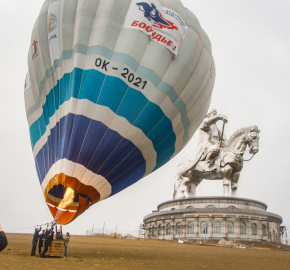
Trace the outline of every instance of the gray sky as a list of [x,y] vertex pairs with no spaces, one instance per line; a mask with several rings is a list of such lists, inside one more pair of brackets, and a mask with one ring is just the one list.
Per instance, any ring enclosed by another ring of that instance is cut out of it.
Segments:
[[[289,198],[290,182],[287,176],[289,169],[288,153],[290,149],[289,139],[290,129],[288,125],[290,112],[289,95],[290,71],[290,27],[289,18],[290,2],[286,0],[242,0],[182,0],[183,4],[195,14],[211,40],[217,72],[211,107],[217,109],[218,113],[227,115],[229,120],[225,130],[227,138],[239,128],[257,124],[260,129],[260,152],[250,162],[246,162],[239,181],[238,196],[262,201],[268,205],[268,211],[282,215],[285,224],[290,226]],[[1,92],[0,106],[1,118],[0,147],[1,151],[0,158],[0,222],[4,230],[9,231],[44,223],[52,220],[41,191],[34,164],[24,106],[23,88],[27,69],[27,58],[32,28],[44,1],[38,0],[15,0],[2,3],[0,11],[1,53],[0,70]],[[159,203],[172,199],[174,174],[177,165],[183,157],[193,152],[198,140],[194,137],[186,147],[173,159],[160,169],[118,194],[95,205],[70,224],[64,230],[79,234],[92,227],[99,228],[106,222],[106,229],[114,229],[118,224],[118,231],[133,232],[142,221],[143,217],[155,209]],[[222,196],[222,181],[208,181],[204,180],[197,189],[197,196]],[[32,232],[31,228],[17,232]]]

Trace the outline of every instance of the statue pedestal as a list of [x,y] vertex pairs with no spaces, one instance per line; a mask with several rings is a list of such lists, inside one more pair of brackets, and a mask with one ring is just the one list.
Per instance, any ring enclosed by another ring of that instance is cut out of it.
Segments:
[[164,202],[158,205],[157,210],[144,217],[144,221],[146,230],[146,237],[150,238],[170,240],[177,239],[188,239],[199,240],[210,239],[215,240],[227,238],[227,239],[245,241],[265,241],[280,242],[280,224],[283,222],[282,217],[276,214],[267,212],[267,206],[265,203],[250,199],[234,197],[192,197],[194,198],[177,199]]

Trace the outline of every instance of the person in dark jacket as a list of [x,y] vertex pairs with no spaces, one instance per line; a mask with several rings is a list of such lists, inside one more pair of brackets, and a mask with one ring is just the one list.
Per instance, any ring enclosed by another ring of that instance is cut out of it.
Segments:
[[48,251],[48,248],[53,239],[54,235],[54,230],[53,225],[50,230],[47,232],[49,232],[45,240],[45,246],[44,250],[40,256],[40,257],[44,258],[45,253]]
[[48,236],[48,235],[50,232],[49,228],[47,226],[45,229],[45,233],[44,240],[46,240]]
[[56,240],[65,240],[63,238],[62,231],[60,228],[56,233]]
[[41,230],[41,226],[38,230],[36,227],[33,237],[32,244],[31,256],[35,256],[35,253],[39,237],[39,233]]
[[4,230],[3,232],[0,224],[0,252],[5,249],[8,244],[7,238],[4,232]]
[[43,241],[45,236],[45,232],[47,231],[43,230],[42,231],[42,232],[39,236],[39,244],[38,242],[39,255],[41,255],[41,249],[43,245]]

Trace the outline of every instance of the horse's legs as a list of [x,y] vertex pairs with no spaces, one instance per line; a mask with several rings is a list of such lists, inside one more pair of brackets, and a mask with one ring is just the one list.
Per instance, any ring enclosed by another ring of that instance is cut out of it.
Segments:
[[224,168],[223,175],[223,196],[229,196],[229,185],[232,174],[232,170],[233,170],[231,166],[230,165],[226,165]]
[[232,197],[236,197],[237,194],[236,194],[238,186],[238,181],[240,176],[240,172],[237,172],[232,175],[231,184],[232,193]]
[[174,184],[174,188],[173,199],[187,198],[188,196],[188,184],[190,181],[190,179],[181,175],[178,173],[176,173],[175,178]]
[[230,181],[228,179],[224,179],[223,182],[223,196],[229,196],[229,183]]
[[197,178],[193,178],[195,179],[191,179],[190,183],[189,181],[188,189],[188,193],[189,197],[196,197],[196,189],[198,185],[202,180],[203,179]]

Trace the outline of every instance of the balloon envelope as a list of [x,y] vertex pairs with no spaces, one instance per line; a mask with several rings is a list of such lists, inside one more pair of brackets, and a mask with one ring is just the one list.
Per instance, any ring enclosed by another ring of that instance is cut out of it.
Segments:
[[215,68],[212,56],[210,41],[192,12],[184,8],[179,0],[81,0],[51,0],[44,3],[33,29],[28,58],[28,73],[26,79],[24,95],[32,148],[39,180],[47,204],[54,218],[61,224],[68,224],[92,205],[121,191],[161,167],[178,153],[188,142],[200,124],[209,107],[215,76]]

